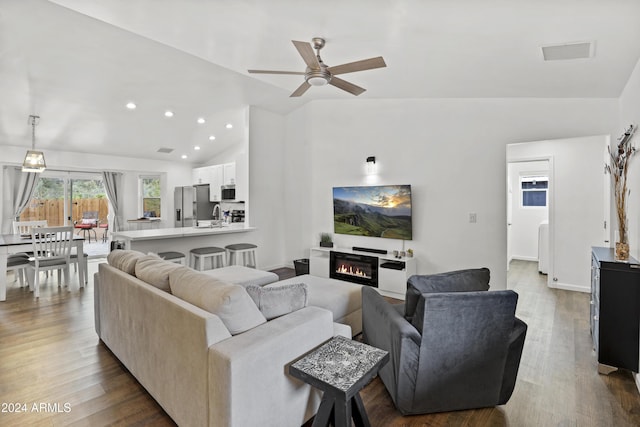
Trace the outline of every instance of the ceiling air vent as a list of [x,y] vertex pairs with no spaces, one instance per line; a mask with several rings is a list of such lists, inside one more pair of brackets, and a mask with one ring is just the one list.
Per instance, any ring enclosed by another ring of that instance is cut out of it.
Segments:
[[162,147],[157,150],[158,153],[170,153],[174,151],[174,149],[170,148]]
[[545,61],[558,60],[581,59],[590,58],[594,56],[594,42],[577,42],[575,43],[568,43],[557,45],[543,46],[542,48],[543,56]]

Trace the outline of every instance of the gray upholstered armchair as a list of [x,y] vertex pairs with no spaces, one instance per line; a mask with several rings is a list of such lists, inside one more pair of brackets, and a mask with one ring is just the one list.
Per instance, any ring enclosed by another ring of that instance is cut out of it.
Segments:
[[396,406],[404,415],[429,413],[487,407],[504,404],[509,400],[514,388],[526,333],[527,325],[514,316],[518,295],[510,290],[488,292],[489,269],[474,269],[424,276],[413,276],[409,279],[405,304],[391,305],[371,287],[362,287],[363,337],[365,342],[390,352],[390,360],[379,373]]

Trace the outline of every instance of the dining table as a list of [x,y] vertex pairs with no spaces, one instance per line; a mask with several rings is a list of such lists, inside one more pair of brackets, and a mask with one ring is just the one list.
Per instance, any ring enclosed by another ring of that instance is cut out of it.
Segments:
[[[6,272],[8,255],[13,254],[33,251],[33,241],[30,235],[8,234],[2,234],[0,237],[0,271],[4,271],[5,273],[0,274],[0,301],[6,301],[7,280],[7,276]],[[82,256],[84,239],[82,236],[74,235],[72,241],[72,246],[75,247],[78,255],[78,274],[80,287],[83,288],[86,284],[84,279],[85,275],[84,272],[87,267],[86,257]]]

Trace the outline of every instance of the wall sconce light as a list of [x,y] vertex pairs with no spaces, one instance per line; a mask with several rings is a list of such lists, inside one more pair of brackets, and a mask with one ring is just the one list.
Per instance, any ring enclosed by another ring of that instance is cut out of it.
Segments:
[[366,173],[370,175],[376,173],[376,160],[375,156],[370,156],[366,158]]
[[40,117],[34,115],[30,115],[29,117],[32,128],[32,149],[27,151],[22,167],[22,172],[32,172],[41,173],[46,169],[46,165],[44,157],[44,153],[41,151],[35,150],[35,127]]

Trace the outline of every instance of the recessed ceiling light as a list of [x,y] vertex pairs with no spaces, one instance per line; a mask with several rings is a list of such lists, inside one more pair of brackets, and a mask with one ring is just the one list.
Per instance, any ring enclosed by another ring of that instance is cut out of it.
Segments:
[[213,141],[217,138],[213,135],[210,135],[209,138],[210,141]]
[[183,159],[186,159],[187,157],[188,156],[184,154],[180,157]]
[[230,123],[229,123],[224,126],[228,129],[232,129],[233,127],[234,126]]
[[167,111],[166,110],[164,114],[165,116],[166,117],[173,117],[174,115],[174,113],[172,111],[168,110]]
[[137,106],[136,105],[134,102],[129,102],[126,104],[126,108],[131,109],[131,110],[136,109]]
[[200,150],[200,146],[194,146],[194,150]]
[[197,119],[197,123],[202,124],[206,123],[205,122],[205,119],[201,117]]

